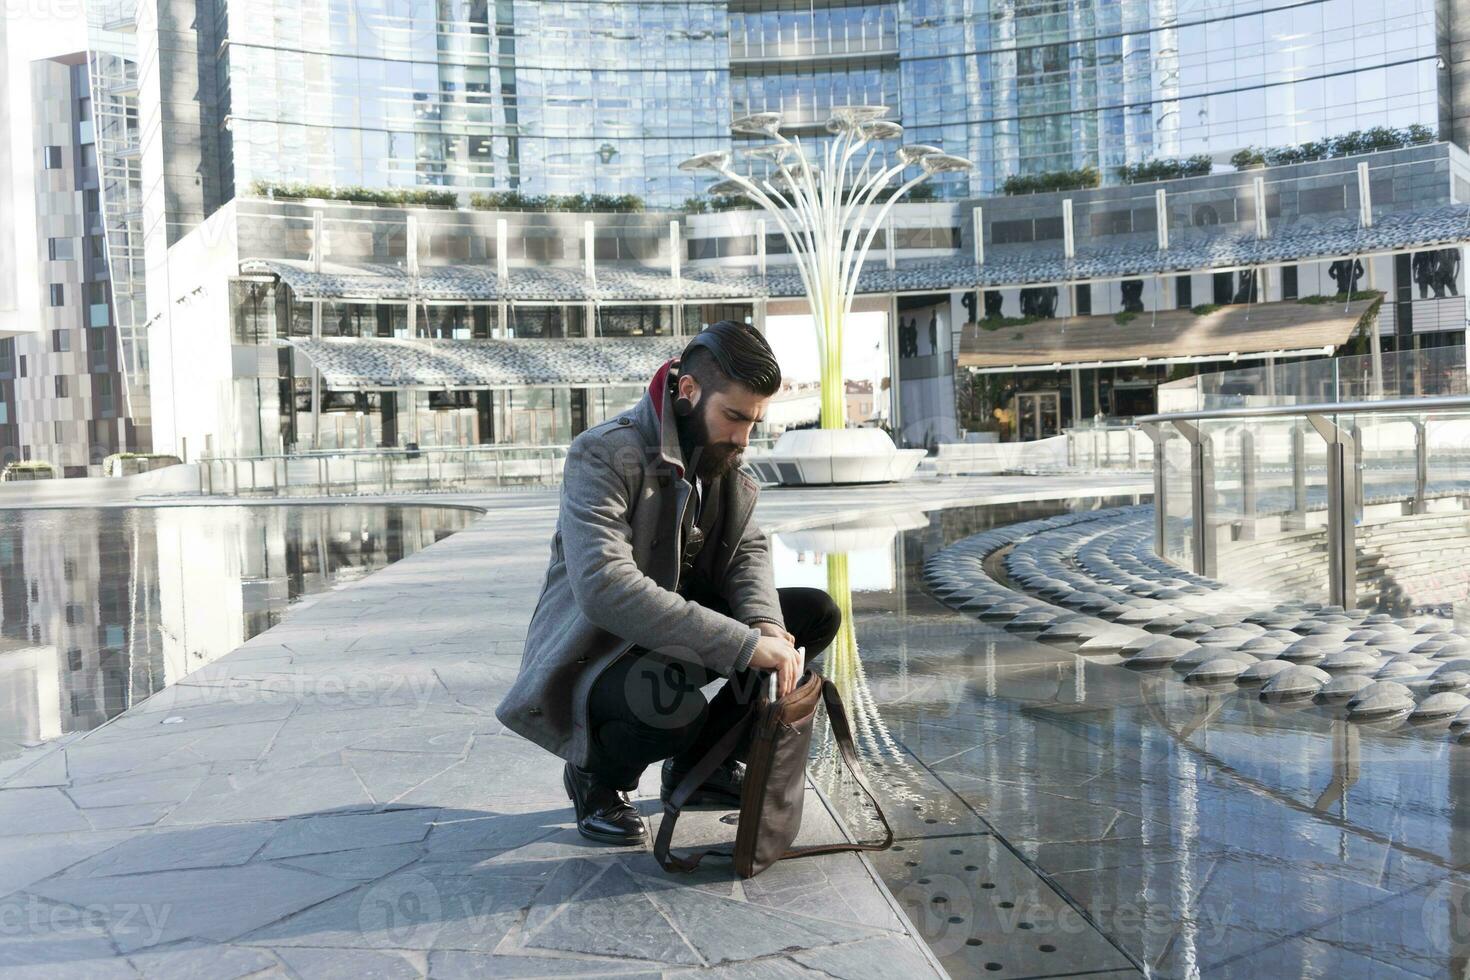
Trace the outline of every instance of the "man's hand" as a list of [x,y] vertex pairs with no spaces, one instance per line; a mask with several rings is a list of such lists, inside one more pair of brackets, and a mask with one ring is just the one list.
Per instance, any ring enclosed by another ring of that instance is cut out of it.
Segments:
[[[804,654],[792,646],[785,636],[790,634],[779,636],[768,635],[762,628],[762,635],[758,641],[749,666],[754,669],[775,671],[778,679],[778,697],[784,697],[795,688],[804,670]],[[771,624],[762,623],[757,626],[764,627]]]
[[794,647],[796,637],[781,627],[769,621],[760,621],[755,624],[763,636],[783,638]]

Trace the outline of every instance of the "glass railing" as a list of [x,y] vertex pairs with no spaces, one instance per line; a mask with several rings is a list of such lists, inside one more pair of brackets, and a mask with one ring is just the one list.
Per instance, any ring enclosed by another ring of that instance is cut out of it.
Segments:
[[515,486],[545,486],[559,483],[566,454],[566,446],[475,446],[345,450],[253,457],[207,458],[200,462],[206,494],[233,496],[317,496],[472,491]]
[[1279,362],[1199,375],[1159,386],[1158,406],[1161,413],[1204,411],[1237,407],[1355,401],[1470,394],[1466,380],[1466,347],[1450,346],[1417,350]]
[[1143,417],[1137,421],[1155,446],[1156,551],[1175,563],[1233,586],[1256,588],[1277,596],[1400,614],[1470,615],[1470,416],[1470,396],[1449,396],[1276,405],[1180,412]]
[[1066,438],[1067,464],[1071,470],[1147,470],[1153,461],[1153,443],[1134,425],[1114,419],[1109,421],[1084,420],[1071,425],[1062,432]]

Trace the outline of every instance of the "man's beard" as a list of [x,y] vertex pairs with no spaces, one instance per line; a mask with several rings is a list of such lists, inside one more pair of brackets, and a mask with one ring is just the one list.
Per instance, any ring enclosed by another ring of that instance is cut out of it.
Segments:
[[696,406],[694,412],[687,416],[676,416],[676,424],[685,461],[702,480],[709,482],[738,468],[743,461],[741,447],[731,442],[712,444],[705,416],[705,406]]

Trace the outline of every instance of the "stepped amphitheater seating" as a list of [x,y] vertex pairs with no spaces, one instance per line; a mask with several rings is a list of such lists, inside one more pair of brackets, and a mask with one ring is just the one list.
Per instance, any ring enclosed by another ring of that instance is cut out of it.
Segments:
[[[1282,601],[1281,579],[1264,573],[1256,580],[1228,584],[1183,571],[1152,552],[1153,510],[1147,505],[1063,515],[989,530],[962,540],[932,557],[924,568],[925,583],[942,602],[990,624],[1091,656],[1113,656],[1133,670],[1174,669],[1187,683],[1232,684],[1239,692],[1271,702],[1315,700],[1326,710],[1345,713],[1349,719],[1441,725],[1470,741],[1470,631],[1442,617],[1389,615],[1307,601]],[[1366,575],[1380,574],[1379,566],[1369,561]],[[1417,533],[1432,534],[1427,520]]]

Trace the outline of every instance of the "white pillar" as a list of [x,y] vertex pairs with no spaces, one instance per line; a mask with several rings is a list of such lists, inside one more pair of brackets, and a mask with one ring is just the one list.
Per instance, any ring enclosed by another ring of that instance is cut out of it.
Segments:
[[504,218],[497,218],[496,225],[497,255],[496,254],[497,277],[498,283],[502,288],[508,284],[508,221]]
[[417,276],[419,272],[419,232],[417,217],[412,214],[408,214],[406,222],[406,266],[409,276]]
[[890,212],[884,232],[885,238],[886,267],[889,271],[896,269],[896,246],[892,212]]
[[1253,189],[1256,231],[1258,239],[1266,239],[1269,234],[1264,178],[1256,175],[1253,179]]
[[584,271],[587,283],[594,286],[596,282],[595,265],[595,225],[591,219],[583,221],[583,246]]
[[[975,265],[983,266],[985,257],[984,250],[984,232],[982,207],[976,206],[972,213]],[[977,309],[977,321],[980,317],[980,313]]]
[[767,260],[766,223],[764,219],[757,219],[755,224],[757,265],[760,276],[765,277],[767,270]]
[[1156,221],[1157,241],[1159,250],[1163,251],[1169,248],[1168,214],[1167,209],[1167,198],[1166,191],[1161,188],[1156,190],[1155,197]]
[[324,216],[322,208],[314,208],[312,214],[313,227],[311,261],[312,265],[312,271],[318,273],[322,271],[325,250],[324,233]]
[[1064,240],[1064,256],[1069,259],[1075,256],[1075,243],[1073,223],[1073,203],[1071,199],[1063,199],[1062,204],[1062,213]]
[[682,279],[681,266],[681,239],[680,226],[678,220],[671,220],[669,224],[670,248],[670,276],[677,281]]
[[1371,190],[1371,185],[1369,177],[1369,166],[1367,162],[1360,162],[1357,166],[1357,180],[1360,204],[1360,222],[1362,227],[1371,228],[1373,223]]

